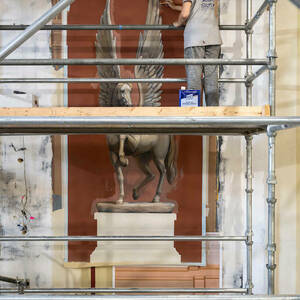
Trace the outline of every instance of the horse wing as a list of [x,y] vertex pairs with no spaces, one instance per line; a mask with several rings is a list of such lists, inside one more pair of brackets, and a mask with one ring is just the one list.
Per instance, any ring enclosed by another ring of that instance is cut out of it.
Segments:
[[[116,39],[113,34],[113,30],[100,30],[97,32],[95,45],[96,49],[96,57],[98,58],[105,59],[103,58],[117,59],[116,48]],[[113,93],[117,83],[101,83],[99,98],[99,106],[112,106]],[[98,72],[99,78],[120,78],[120,67],[117,65],[97,65]],[[110,0],[107,0],[105,9],[101,17],[100,22],[101,25],[111,25],[110,8]]]
[[[163,58],[164,54],[161,33],[159,30],[147,30],[140,34],[138,47],[137,54],[136,58]],[[162,85],[161,83],[138,83],[139,92],[140,96],[140,106],[160,106],[161,95],[162,91],[160,90]],[[163,78],[163,73],[164,67],[161,65],[135,65],[135,78]],[[148,7],[146,23],[148,25],[159,25],[163,23],[159,14],[159,0],[148,0]]]

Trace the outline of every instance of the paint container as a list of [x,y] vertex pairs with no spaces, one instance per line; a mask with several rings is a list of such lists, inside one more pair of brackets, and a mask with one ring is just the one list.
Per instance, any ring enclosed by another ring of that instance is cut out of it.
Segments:
[[185,87],[181,87],[181,88],[179,91],[179,106],[182,107],[196,107],[200,106],[201,102],[200,101],[200,94],[201,96],[200,90],[186,90]]

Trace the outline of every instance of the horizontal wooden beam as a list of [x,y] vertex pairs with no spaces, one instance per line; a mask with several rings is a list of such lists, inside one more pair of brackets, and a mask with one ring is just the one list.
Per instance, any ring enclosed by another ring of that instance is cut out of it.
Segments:
[[257,117],[262,116],[270,116],[270,108],[267,104],[266,106],[254,106],[250,107],[244,106],[229,106],[207,107],[44,107],[22,108],[0,108],[0,116],[3,117],[47,117],[51,116],[60,117],[100,117],[109,116],[143,117],[158,116],[166,117],[170,116],[177,117],[175,116],[208,117],[245,116],[253,116]]

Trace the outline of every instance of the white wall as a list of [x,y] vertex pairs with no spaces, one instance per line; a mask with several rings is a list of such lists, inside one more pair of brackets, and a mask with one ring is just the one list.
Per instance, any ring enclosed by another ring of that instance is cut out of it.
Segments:
[[[276,157],[278,186],[276,192],[276,196],[278,200],[276,219],[276,239],[278,252],[277,259],[278,268],[276,280],[277,288],[277,293],[296,293],[300,294],[300,275],[299,271],[300,267],[300,231],[299,220],[300,214],[299,199],[300,195],[299,184],[299,168],[300,164],[298,151],[300,147],[299,138],[299,130],[295,129],[279,133],[277,138]],[[277,34],[278,60],[277,85],[277,114],[282,116],[291,115],[299,115],[300,96],[299,91],[300,67],[299,63],[300,57],[300,41],[299,37],[300,31],[300,12],[288,0],[278,2]]]
[[[34,137],[26,136],[24,137],[0,137],[0,172],[1,176],[0,187],[0,204],[1,210],[0,221],[1,235],[22,235],[18,226],[22,221],[21,209],[22,209],[21,199],[27,195],[27,202],[26,209],[35,218],[29,222],[28,235],[52,235],[52,182],[51,175],[52,153],[51,136],[38,136]],[[0,243],[0,275],[30,279],[31,287],[48,287],[52,285],[52,267],[53,247],[51,243]],[[37,97],[40,106],[50,106],[57,103],[60,93],[57,85],[43,84],[0,84],[0,107],[32,107],[32,97]],[[30,24],[52,6],[50,0],[0,0],[1,24]],[[49,46],[50,38],[49,32],[40,31],[7,58],[51,58]],[[1,78],[20,77],[54,77],[59,75],[51,66],[33,67],[0,67],[0,74]],[[0,48],[5,46],[21,31],[1,31],[0,36]],[[11,285],[0,283],[1,287],[12,287]],[[26,94],[15,94],[14,91],[20,91]],[[25,150],[18,150],[25,147]]]
[[[276,293],[300,293],[299,274],[299,240],[299,205],[297,207],[297,198],[299,203],[299,192],[297,188],[299,180],[299,154],[297,166],[297,138],[296,130],[291,130],[278,135],[276,151],[277,173],[278,184],[275,195],[278,199],[276,219],[277,264],[276,277]],[[299,13],[293,5],[287,0],[282,0],[278,2],[277,16],[278,67],[277,80],[277,115],[297,115],[299,96]],[[245,142],[243,138],[237,137],[224,138],[224,143],[222,147],[221,180],[221,193],[219,201],[219,225],[224,235],[243,235],[245,231]],[[267,139],[264,134],[253,138],[253,169],[254,173],[253,188],[253,226],[254,234],[253,257],[253,273],[254,293],[266,293],[267,289],[266,251],[267,237],[267,206],[266,202],[267,194]],[[223,287],[240,287],[240,277],[244,276],[245,282],[245,246],[241,244],[233,244],[223,243]],[[253,58],[265,58],[268,50],[268,13],[266,12],[259,22],[255,25],[253,39]],[[243,24],[245,19],[245,1],[225,1],[221,1],[222,24]],[[223,32],[224,42],[223,50],[227,58],[236,58],[245,57],[245,41],[243,37],[244,33]],[[245,88],[233,85],[229,86],[224,85],[222,99],[224,105],[245,105]],[[268,76],[267,72],[254,81],[253,94],[253,105],[259,105],[268,104]],[[243,67],[234,72],[233,68],[226,67],[224,77],[244,77]],[[253,11],[254,13],[263,1],[253,0]],[[234,44],[234,50],[229,46]]]
[[[246,198],[245,189],[246,181],[245,176],[246,170],[245,139],[241,137],[225,137],[221,153],[222,157],[220,178],[222,187],[219,201],[220,207],[219,212],[221,232],[225,235],[245,235]],[[253,196],[253,228],[254,232],[253,259],[253,273],[254,293],[266,293],[266,260],[265,253],[266,237],[266,178],[267,162],[266,158],[267,148],[267,140],[265,136],[255,136],[253,140],[253,171],[254,175],[253,182],[254,191]],[[244,243],[223,243],[223,287],[233,287],[238,288],[246,282],[245,247]],[[245,57],[245,33],[241,31],[223,31],[223,51],[226,58],[236,59]],[[244,24],[246,17],[246,1],[221,1],[221,24]],[[256,25],[253,37],[253,58],[265,58],[268,50],[268,21],[266,13]],[[244,85],[227,84],[222,87],[222,105],[246,105],[246,90]],[[266,73],[254,82],[253,93],[253,105],[263,105],[268,103],[267,91],[268,78]],[[232,67],[226,66],[222,77],[240,78],[245,76],[245,67]],[[259,7],[261,1],[253,0],[253,13]],[[253,67],[254,72],[258,67]]]

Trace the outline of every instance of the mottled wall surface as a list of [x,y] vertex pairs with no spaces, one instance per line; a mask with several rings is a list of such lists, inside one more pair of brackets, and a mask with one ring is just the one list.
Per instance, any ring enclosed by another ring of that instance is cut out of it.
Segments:
[[[47,136],[33,137],[28,136],[24,137],[0,137],[0,205],[1,209],[0,222],[0,229],[1,235],[9,235],[22,236],[19,224],[23,225],[23,219],[21,211],[23,208],[22,201],[27,202],[25,209],[29,220],[31,215],[34,219],[26,221],[28,229],[28,235],[52,235],[52,199],[51,174],[52,152],[51,138]],[[50,243],[0,243],[0,275],[30,279],[31,287],[47,287],[52,286],[52,263],[53,249]],[[51,106],[55,99],[56,85],[16,84],[0,84],[0,107],[32,107],[33,99],[37,99],[40,106]],[[0,4],[1,16],[1,24],[30,24],[44,12],[50,8],[50,2],[46,0],[37,1],[9,0],[2,0]],[[50,58],[49,43],[49,33],[45,31],[38,33],[12,54],[8,58]],[[49,77],[54,76],[52,67],[0,67],[0,73],[2,78],[19,77]],[[21,32],[4,31],[0,33],[0,47],[5,46]],[[1,282],[1,286],[13,287]]]
[[[218,210],[219,230],[225,235],[244,235],[246,231],[245,225],[246,207],[246,198],[245,189],[246,185],[245,174],[246,170],[245,139],[241,137],[224,137],[221,149],[220,180],[220,193],[218,203]],[[266,258],[265,254],[266,240],[266,220],[267,212],[266,208],[267,144],[266,136],[256,136],[253,140],[253,186],[254,190],[253,199],[253,226],[254,234],[253,257],[253,279],[255,293],[266,293]],[[223,287],[239,287],[246,282],[246,258],[245,245],[241,243],[226,243],[222,243],[222,258],[223,262],[222,281]],[[223,42],[222,51],[224,58],[234,59],[244,58],[246,54],[245,43],[245,33],[241,31],[222,31]],[[220,4],[221,8],[221,24],[244,24],[246,19],[246,1],[221,0]],[[268,49],[268,17],[266,12],[256,25],[253,36],[253,58],[266,58]],[[246,90],[243,84],[222,84],[221,105],[246,105]],[[254,82],[253,93],[253,105],[263,105],[268,104],[268,77],[266,72]],[[245,67],[225,66],[222,76],[228,78],[243,78],[246,72]],[[257,10],[262,2],[258,0],[253,0],[253,13]],[[254,72],[260,67],[253,67]]]

